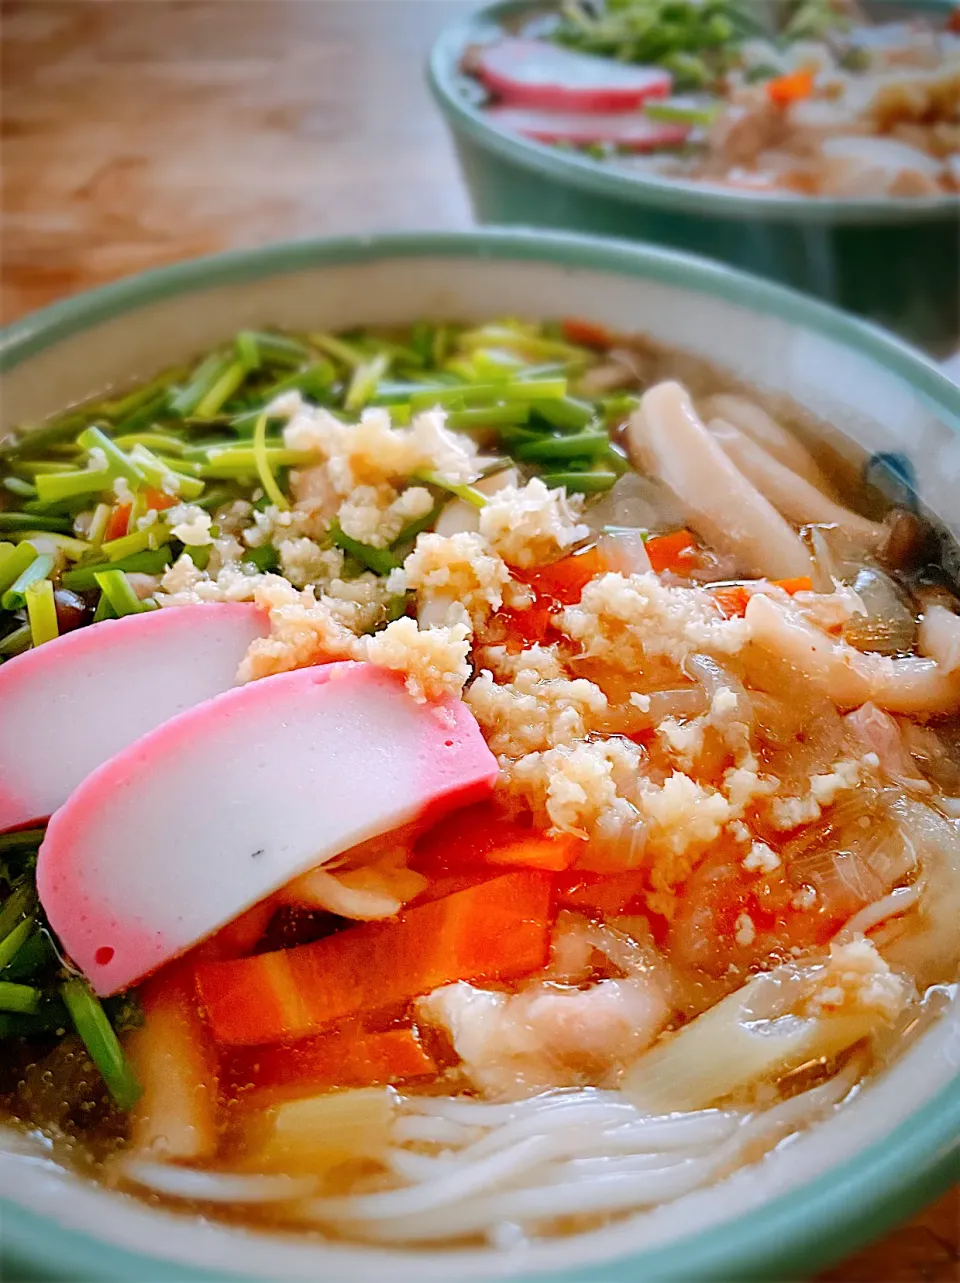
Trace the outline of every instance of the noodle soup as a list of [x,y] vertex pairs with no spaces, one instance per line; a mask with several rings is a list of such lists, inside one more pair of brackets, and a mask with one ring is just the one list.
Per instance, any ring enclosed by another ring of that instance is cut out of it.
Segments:
[[880,459],[861,485],[834,456],[810,449],[801,424],[705,363],[579,320],[534,325],[504,319],[334,333],[251,332],[110,402],[82,406],[4,448],[0,707],[13,730],[0,748],[2,1022],[4,1111],[59,1158],[111,1187],[210,1217],[399,1247],[483,1243],[501,1247],[572,1233],[712,1185],[839,1110],[930,1020],[957,975],[960,896],[960,647],[955,544],[920,516],[903,472]]

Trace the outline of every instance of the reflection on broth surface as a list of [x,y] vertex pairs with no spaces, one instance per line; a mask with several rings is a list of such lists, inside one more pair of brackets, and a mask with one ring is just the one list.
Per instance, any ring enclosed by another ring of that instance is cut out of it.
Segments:
[[0,454],[0,701],[13,732],[0,747],[0,1022],[4,1111],[62,1160],[112,1186],[206,1214],[383,1244],[513,1243],[580,1230],[719,1181],[838,1108],[932,1019],[960,957],[960,616],[948,537],[923,517],[898,473],[874,468],[867,487],[818,443],[818,428],[692,358],[576,320],[533,325],[507,320],[331,334],[243,333],[199,361],[16,437]]

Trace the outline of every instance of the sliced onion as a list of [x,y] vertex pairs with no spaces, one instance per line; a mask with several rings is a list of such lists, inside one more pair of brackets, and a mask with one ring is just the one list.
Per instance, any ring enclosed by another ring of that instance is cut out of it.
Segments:
[[607,530],[600,535],[597,544],[598,551],[608,569],[625,575],[642,574],[650,570],[651,565],[643,537],[640,530]]
[[860,651],[890,655],[911,652],[917,639],[917,622],[915,614],[892,579],[879,569],[863,567],[854,578],[852,588],[858,595],[866,611],[866,615],[854,615],[843,627],[843,639]]

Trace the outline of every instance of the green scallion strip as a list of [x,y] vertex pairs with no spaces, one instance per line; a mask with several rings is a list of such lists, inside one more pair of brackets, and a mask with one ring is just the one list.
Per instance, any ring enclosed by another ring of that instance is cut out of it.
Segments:
[[311,345],[328,355],[341,365],[353,370],[364,362],[364,355],[346,342],[332,335],[324,333],[311,333],[307,336]]
[[78,435],[77,441],[88,453],[98,449],[105,455],[108,469],[112,478],[123,477],[135,487],[140,485],[145,479],[143,472],[132,458],[115,444],[101,429],[91,426]]
[[144,530],[137,530],[130,534],[102,543],[101,550],[111,563],[121,561],[136,554],[156,546],[159,542],[160,537],[167,534],[162,527],[150,527]]
[[379,575],[386,575],[400,564],[388,549],[376,548],[358,541],[344,533],[338,522],[334,521],[330,528],[330,535],[335,545],[353,557],[367,568]]
[[188,381],[171,395],[168,403],[170,412],[180,418],[185,418],[193,413],[201,401],[215,386],[232,362],[232,355],[221,352],[214,352],[205,357],[194,370]]
[[113,569],[105,571],[94,571],[94,579],[118,617],[139,613],[144,610],[144,605],[139,599],[123,571]]
[[25,624],[0,638],[0,658],[9,659],[29,649],[32,643],[31,630],[29,624]]
[[348,412],[358,413],[374,396],[379,382],[388,369],[390,358],[386,353],[379,353],[368,362],[355,367],[345,396],[344,407]]
[[33,645],[37,647],[58,637],[59,630],[53,586],[49,579],[41,579],[27,586],[25,593],[26,604]]
[[261,331],[250,332],[250,337],[256,344],[262,361],[270,365],[294,368],[309,360],[311,355],[309,348],[301,341],[288,335]]
[[26,540],[15,545],[11,543],[0,544],[0,595],[12,586],[23,572],[31,565],[37,555],[37,549]]
[[112,504],[100,503],[94,509],[87,533],[89,541],[94,549],[102,544],[112,513]]
[[689,97],[677,96],[677,97],[645,102],[643,106],[644,114],[651,119],[662,122],[694,125],[708,125],[716,118],[721,106],[720,101],[710,102]]
[[446,426],[453,431],[467,431],[500,428],[498,427],[520,425],[527,422],[530,414],[530,407],[523,404],[482,407],[452,411],[447,415]]
[[82,979],[69,979],[61,986],[61,995],[77,1032],[83,1041],[92,1060],[99,1071],[116,1105],[123,1110],[129,1110],[138,1100],[142,1090],[102,1006],[87,984]]
[[35,486],[29,482],[17,476],[8,476],[3,479],[3,485],[9,492],[21,497],[31,499],[35,498],[37,493]]
[[299,391],[307,396],[320,397],[327,393],[336,380],[337,376],[336,370],[332,363],[324,358],[320,358],[305,368],[284,377],[263,390],[261,395],[265,401],[270,401],[288,391]]
[[92,566],[82,566],[62,573],[60,581],[63,587],[79,592],[92,590],[97,587],[96,574],[106,571],[116,571],[152,574],[160,573],[170,565],[173,558],[170,546],[165,545],[157,549],[139,552],[108,563],[102,561]]
[[486,496],[472,485],[450,482],[444,479],[434,472],[426,470],[420,470],[412,475],[428,484],[449,492],[474,507],[483,508],[487,502]]
[[250,331],[244,330],[237,333],[234,340],[234,347],[238,358],[246,372],[251,372],[259,368],[261,362],[261,358],[256,335]]
[[34,929],[34,920],[32,916],[24,919],[19,923],[5,936],[0,941],[0,970],[6,968],[13,960]]
[[179,468],[187,466],[182,460],[178,460],[178,469],[174,471],[169,461],[152,453],[147,447],[139,444],[133,448],[131,456],[144,473],[145,479],[150,486],[165,493],[172,482],[178,496],[190,500],[197,498],[202,494],[205,487],[203,481],[185,474]]
[[72,533],[72,522],[67,518],[56,516],[44,516],[32,513],[9,511],[0,511],[0,531],[9,531],[31,527],[36,530],[41,531],[68,534]]
[[31,584],[48,577],[54,566],[54,557],[49,554],[37,554],[0,598],[0,605],[7,610],[15,610],[23,608],[26,603],[25,591]]
[[431,528],[439,516],[446,501],[442,500],[423,516],[412,521],[402,529],[389,548],[398,556],[407,546],[412,544],[420,533]]
[[536,462],[564,461],[580,457],[590,457],[606,451],[609,446],[609,438],[606,432],[585,432],[563,437],[544,437],[535,442],[519,446],[513,452],[516,458],[523,461]]
[[[33,885],[26,881],[21,881],[5,900],[0,908],[0,939],[5,938],[17,925],[22,919],[33,914],[36,904],[36,895]],[[27,836],[38,832],[36,829],[5,835],[3,840],[6,845],[0,846],[0,855],[5,851],[13,851],[27,845],[39,847],[44,831],[39,829],[40,838],[33,843],[26,843]]]
[[266,494],[279,510],[288,510],[290,505],[278,485],[271,467],[266,442],[266,434],[268,415],[264,410],[257,421],[253,438],[253,452],[257,473]]
[[541,480],[550,488],[565,487],[569,492],[590,493],[602,492],[611,488],[617,480],[617,473],[610,471],[600,471],[580,472],[570,471],[542,475]]
[[9,981],[0,981],[0,1010],[23,1014],[33,1014],[38,1008],[41,996],[41,991],[32,986]]
[[98,494],[111,489],[114,477],[109,468],[89,468],[82,470],[36,475],[36,484],[39,499],[46,503],[54,503],[66,498],[90,494]]
[[[254,566],[259,572],[264,573],[275,570],[279,565],[279,559],[277,551],[271,544],[267,543],[256,547],[247,549],[243,554],[241,559],[243,563]],[[190,550],[192,559],[194,550]]]
[[70,560],[78,560],[90,550],[90,544],[86,541],[62,534],[34,529],[10,531],[10,539],[19,542],[25,541],[32,544],[36,543],[40,547],[52,546],[63,552]]
[[150,431],[135,432],[113,438],[115,443],[123,449],[132,451],[135,447],[140,446],[150,450],[161,450],[169,454],[181,455],[185,448],[183,441],[176,437],[166,433]]
[[110,602],[109,597],[102,591],[93,617],[94,623],[117,618],[117,614]]
[[248,371],[243,361],[238,358],[226,368],[212,387],[208,390],[197,404],[194,413],[199,417],[211,417],[217,414],[225,403],[236,393],[246,379]]
[[454,386],[438,386],[411,393],[410,408],[415,412],[437,406],[455,405],[462,400],[465,405],[477,405],[485,402],[498,403],[533,402],[564,397],[567,393],[567,379],[547,379],[481,384],[466,384]]
[[535,403],[532,408],[536,414],[558,429],[576,431],[583,430],[597,418],[596,408],[589,403],[570,396]]

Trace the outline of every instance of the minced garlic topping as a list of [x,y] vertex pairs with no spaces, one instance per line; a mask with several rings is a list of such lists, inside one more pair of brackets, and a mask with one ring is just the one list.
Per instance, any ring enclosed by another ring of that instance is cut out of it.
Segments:
[[804,1014],[813,1016],[842,1011],[876,1012],[888,1020],[893,1020],[903,1008],[909,995],[906,982],[891,970],[872,942],[862,937],[843,944],[832,944],[827,964],[805,1006]]
[[561,489],[549,489],[536,477],[523,486],[507,486],[495,492],[480,511],[480,532],[494,550],[510,565],[526,568],[554,560],[590,535],[590,528],[579,521],[583,504],[581,496],[569,496]]

